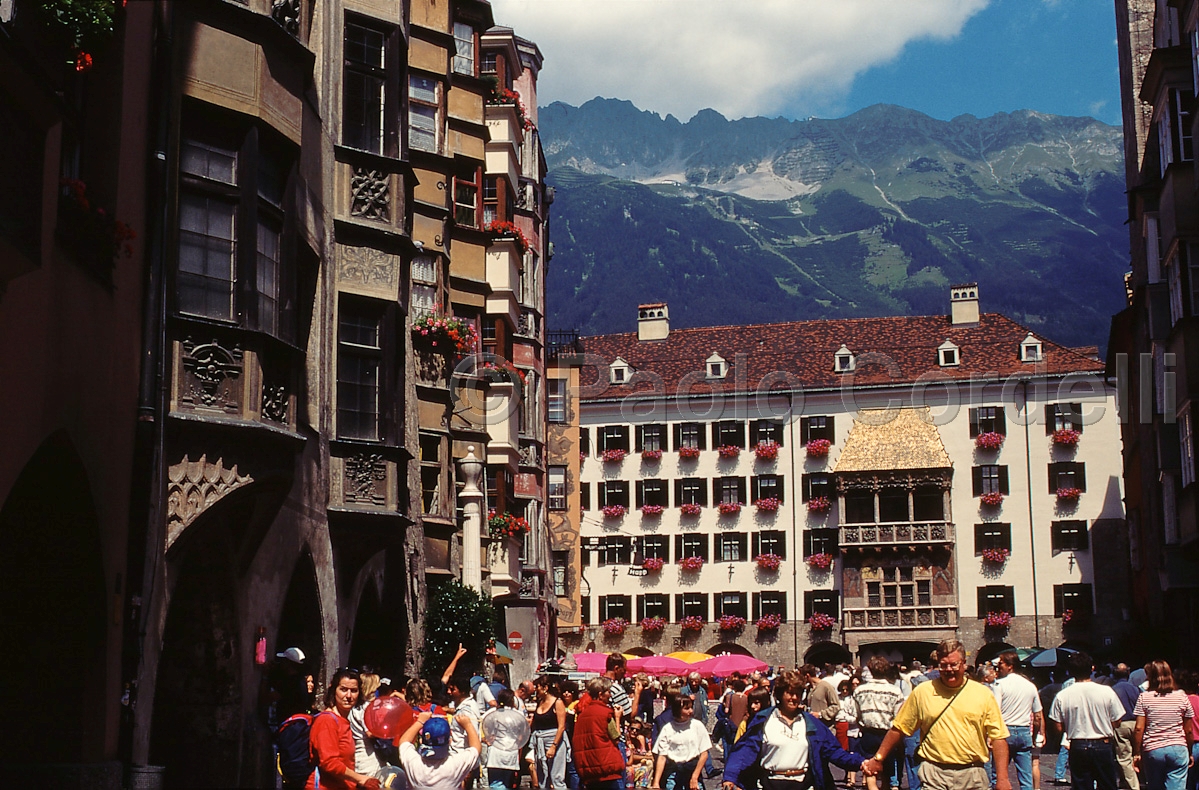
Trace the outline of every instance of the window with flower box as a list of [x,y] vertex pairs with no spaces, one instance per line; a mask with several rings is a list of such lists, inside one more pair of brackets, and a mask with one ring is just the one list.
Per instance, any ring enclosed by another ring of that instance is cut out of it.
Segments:
[[714,447],[731,446],[745,449],[745,423],[741,421],[719,421],[712,424],[712,443]]
[[599,508],[617,505],[629,508],[629,494],[627,481],[619,480],[610,480],[597,483],[598,504]]
[[1055,494],[1062,489],[1072,488],[1084,492],[1086,491],[1085,463],[1081,462],[1056,462],[1048,464],[1049,493]]
[[970,437],[974,438],[984,433],[996,433],[1002,435],[1006,435],[1006,424],[1003,406],[990,406],[973,408],[969,409],[970,431]]
[[744,477],[718,477],[713,479],[713,501],[718,504],[745,503],[746,482]]
[[773,442],[781,446],[783,445],[784,429],[784,423],[776,420],[754,420],[749,422],[750,436],[750,445],[754,446],[763,442]]
[[806,445],[810,441],[821,439],[826,440],[832,444],[835,440],[835,418],[831,416],[812,416],[801,418],[801,443]]
[[709,545],[709,535],[703,534],[688,533],[675,536],[675,554],[677,561],[689,557],[700,557],[706,562],[710,560]]
[[440,313],[441,304],[438,273],[440,260],[434,255],[420,254],[413,258],[411,266],[412,281],[411,288],[411,318],[418,319],[430,314]]
[[567,471],[565,466],[548,466],[547,471],[547,508],[552,511],[567,511],[567,488],[566,475]]
[[1088,615],[1093,613],[1093,594],[1092,585],[1088,583],[1071,583],[1054,585],[1054,617],[1061,617],[1066,610],[1070,610],[1076,615]]
[[597,554],[597,562],[598,566],[617,565],[627,565],[631,563],[632,551],[632,538],[623,536],[606,536],[601,538],[600,550]]
[[761,554],[774,554],[784,559],[786,558],[786,543],[785,532],[781,530],[763,530],[751,534],[751,547],[750,554],[755,557]]
[[591,509],[591,483],[587,482],[579,482],[580,504],[580,509],[584,511]]
[[635,507],[640,508],[645,505],[665,507],[669,506],[667,485],[666,481],[659,479],[636,480],[635,493]]
[[804,552],[804,558],[821,554],[836,555],[839,549],[838,530],[825,528],[803,530]]
[[1005,495],[1009,493],[1008,469],[1007,465],[981,465],[972,467],[972,476],[973,496],[979,496],[996,493]]
[[1089,549],[1089,538],[1086,520],[1063,520],[1051,522],[1051,544],[1053,552],[1057,553],[1067,551],[1081,551]]
[[660,617],[668,621],[670,620],[670,610],[669,595],[660,593],[652,593],[637,596],[637,617],[638,621],[653,617]]
[[766,615],[776,615],[785,621],[787,617],[786,606],[786,593],[779,591],[765,591],[752,593],[752,611],[753,619],[756,620]]
[[461,227],[472,228],[479,228],[479,172],[475,172],[454,177],[454,219],[456,224]]
[[784,497],[783,475],[768,474],[751,477],[752,502],[756,502],[760,499],[773,498],[782,502]]
[[624,425],[597,427],[597,448],[601,453],[610,450],[620,450],[628,452],[629,448],[629,427]]
[[801,493],[803,502],[807,502],[811,499],[821,497],[831,500],[833,493],[830,475],[825,473],[814,473],[810,474],[803,474],[801,478]]
[[718,560],[722,562],[741,562],[750,559],[747,555],[748,534],[744,533],[721,533],[716,535]]
[[476,65],[477,61],[476,48],[476,36],[473,26],[464,22],[455,22],[453,29],[455,50],[452,67],[454,73],[472,76],[476,76]]
[[687,423],[678,423],[673,426],[673,447],[675,451],[683,447],[693,448],[701,450],[706,449],[706,437],[704,427],[701,423],[691,422]]
[[439,81],[431,77],[413,74],[409,76],[408,140],[410,149],[435,153],[439,152],[441,105],[440,99],[442,87]]
[[749,615],[749,602],[747,592],[725,592],[714,595],[715,603],[715,610],[714,617],[718,619],[725,616],[733,616],[748,619]]
[[666,426],[661,424],[636,425],[634,451],[639,453],[645,451],[661,451],[666,449],[665,444]]
[[599,597],[600,621],[619,618],[631,622],[632,606],[631,595],[608,595]]
[[977,615],[980,619],[991,613],[1006,612],[1012,615],[1016,614],[1014,603],[1014,586],[989,585],[977,588],[977,604],[978,610]]
[[980,523],[974,525],[975,556],[981,556],[984,550],[993,549],[1002,549],[1011,552],[1011,525],[1007,523]]
[[694,504],[706,507],[708,503],[707,489],[705,481],[700,478],[683,478],[675,480],[675,505]]
[[1046,435],[1051,435],[1058,430],[1073,430],[1079,433],[1083,432],[1082,403],[1058,403],[1056,404],[1046,404],[1045,409],[1045,429]]
[[635,538],[635,544],[643,559],[659,559],[669,563],[669,540],[667,536],[661,535],[645,535]]
[[677,623],[686,617],[700,617],[704,622],[708,621],[709,606],[708,595],[704,593],[684,593],[675,595],[675,618]]
[[804,592],[804,620],[809,619],[813,614],[818,613],[826,614],[838,620],[840,616],[839,607],[839,592],[834,590],[810,590]]

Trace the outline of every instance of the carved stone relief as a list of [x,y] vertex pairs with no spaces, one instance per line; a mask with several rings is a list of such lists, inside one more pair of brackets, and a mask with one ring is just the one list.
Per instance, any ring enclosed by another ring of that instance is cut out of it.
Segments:
[[397,256],[370,247],[342,246],[340,250],[340,258],[339,275],[342,280],[360,282],[366,285],[379,285],[394,288],[398,282],[399,260]]
[[240,391],[236,383],[242,372],[242,352],[237,346],[227,350],[215,340],[209,343],[198,344],[190,337],[183,342],[183,379],[179,398],[181,405],[199,410],[214,410],[233,415],[240,411]]
[[439,386],[445,384],[448,364],[448,360],[445,355],[431,351],[417,349],[414,356],[417,378],[421,383]]
[[187,526],[194,522],[198,516],[219,500],[231,492],[252,482],[254,477],[239,473],[237,465],[227,470],[221,458],[214,463],[208,461],[205,454],[198,461],[191,461],[186,454],[181,462],[168,467],[167,520],[166,548],[169,548]]
[[286,385],[278,384],[264,383],[262,390],[261,413],[264,418],[279,423],[286,424],[288,420],[289,396]]
[[390,175],[383,171],[362,167],[356,167],[351,182],[351,216],[386,222],[390,217]]
[[293,36],[299,37],[299,31],[301,7],[301,0],[273,0],[271,12],[272,18],[289,33]]
[[344,476],[343,497],[345,504],[357,505],[362,504],[380,507],[386,505],[386,488],[387,466],[383,456],[379,454],[361,453],[344,458]]

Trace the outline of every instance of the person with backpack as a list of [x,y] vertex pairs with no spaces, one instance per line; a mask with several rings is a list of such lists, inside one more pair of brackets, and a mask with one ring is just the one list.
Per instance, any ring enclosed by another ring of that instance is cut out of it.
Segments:
[[318,783],[321,790],[355,790],[360,787],[369,790],[379,790],[381,784],[378,779],[359,773],[353,769],[355,762],[355,747],[349,717],[359,698],[359,673],[352,669],[340,669],[335,673],[325,694],[325,709],[311,720],[309,742],[314,766],[305,783],[306,790],[316,790]]

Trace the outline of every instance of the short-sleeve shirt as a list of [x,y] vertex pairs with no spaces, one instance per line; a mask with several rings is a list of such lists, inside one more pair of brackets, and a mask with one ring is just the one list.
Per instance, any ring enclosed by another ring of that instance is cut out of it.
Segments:
[[1029,727],[1034,713],[1042,712],[1043,708],[1036,685],[1022,676],[1013,672],[1004,677],[997,679],[992,685],[992,691],[999,703],[1002,717],[1007,726]]
[[1194,719],[1195,714],[1190,701],[1184,691],[1176,690],[1165,694],[1148,691],[1141,693],[1135,703],[1134,715],[1146,717],[1146,724],[1142,741],[1142,751],[1146,752],[1169,746],[1186,746],[1186,741],[1182,726],[1184,719]]
[[1009,734],[1003,722],[997,701],[985,684],[966,679],[964,687],[951,688],[938,678],[932,682],[923,683],[915,688],[899,710],[893,725],[907,736],[919,730],[925,734],[918,754],[924,759],[950,765],[983,764],[990,758],[990,741],[1007,738]]
[[660,754],[677,763],[683,763],[695,759],[702,753],[712,748],[711,738],[706,728],[698,718],[694,716],[685,723],[672,719],[663,726],[653,744],[653,754]]
[[447,759],[439,763],[428,761],[422,758],[413,744],[409,742],[402,742],[399,748],[399,755],[401,766],[407,775],[412,790],[460,790],[464,778],[473,770],[479,759],[479,751],[473,747],[467,747],[460,751],[450,754]]
[[1062,689],[1054,699],[1050,712],[1050,718],[1062,725],[1065,737],[1072,741],[1078,739],[1098,739],[1115,737],[1112,722],[1119,722],[1125,714],[1123,705],[1114,691],[1109,687],[1093,682],[1077,682]]
[[457,720],[458,715],[466,714],[470,719],[476,730],[480,729],[482,716],[484,712],[473,698],[468,697],[459,705],[449,723],[451,736],[450,750],[455,753],[466,748],[466,732]]

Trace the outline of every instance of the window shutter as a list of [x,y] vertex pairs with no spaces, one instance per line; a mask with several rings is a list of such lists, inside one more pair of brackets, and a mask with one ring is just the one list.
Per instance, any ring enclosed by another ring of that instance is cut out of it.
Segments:
[[629,448],[629,426],[619,426],[617,429],[620,444],[619,449],[623,449],[627,452]]
[[749,423],[749,442],[750,446],[756,446],[759,441],[760,427],[761,420],[751,420]]
[[644,426],[639,425],[635,427],[635,439],[634,452],[640,453],[643,449],[644,439],[643,435],[644,433]]
[[637,480],[635,483],[635,508],[641,508],[645,501],[644,496],[644,488],[645,484],[643,480]]
[[590,454],[590,428],[582,427],[584,428],[580,428],[580,450],[583,454],[588,455]]
[[981,433],[981,429],[979,423],[980,408],[971,408],[969,411],[969,429],[971,438],[975,438]]
[[801,440],[801,444],[805,445],[809,442],[810,428],[810,419],[805,417],[806,418],[801,418],[800,424]]
[[596,434],[596,446],[597,452],[601,453],[607,449],[608,428],[606,426],[597,427]]
[[982,479],[982,468],[978,466],[972,467],[972,474],[973,496],[981,496],[983,486]]
[[1083,426],[1081,403],[1069,403],[1071,420],[1074,430],[1080,433],[1083,432],[1084,424]]
[[601,509],[607,506],[607,488],[606,483],[600,481],[597,485],[597,500],[598,508]]
[[674,506],[677,507],[682,504],[682,479],[676,479],[674,482]]
[[591,564],[591,552],[585,548],[581,548],[580,553],[580,559],[582,567],[589,567]]
[[705,622],[709,620],[709,603],[708,596],[705,592],[700,598],[701,609],[700,616]]
[[681,446],[681,424],[676,423],[672,427],[672,450],[677,452]]
[[746,479],[740,476],[737,480],[738,502],[745,504],[748,501],[746,495]]
[[718,477],[712,479],[712,502],[717,503],[721,502],[721,482],[722,478]]
[[814,602],[812,591],[805,591],[804,596],[804,619],[808,621],[813,613]]
[[750,541],[751,551],[750,549],[751,558],[755,557],[761,553],[761,549],[760,532],[753,532],[750,537]]
[[1074,472],[1075,486],[1081,490],[1079,491],[1086,492],[1085,462],[1074,462],[1070,464]]
[[715,448],[720,446],[719,422],[714,422],[710,424],[712,446]]
[[1064,605],[1064,590],[1062,585],[1054,585],[1054,617],[1061,617],[1063,612],[1066,607]]
[[985,617],[988,612],[988,608],[987,587],[979,587],[977,590],[977,615],[980,619]]
[[683,594],[677,594],[674,596],[675,600],[675,607],[674,618],[675,622],[681,621],[684,615]]
[[1055,494],[1058,489],[1058,479],[1059,465],[1056,463],[1050,463],[1048,466],[1048,493]]
[[1004,609],[1014,616],[1016,612],[1014,604],[1014,587],[1008,586],[1004,588]]
[[1006,436],[1006,406],[995,406],[995,431],[1000,434]]
[[836,431],[835,426],[835,415],[830,415],[826,417],[826,426],[827,438],[831,443],[835,442]]
[[785,491],[786,487],[783,475],[775,475],[774,478],[777,482],[775,488],[775,492],[780,503],[785,502]]
[[782,448],[785,432],[784,427],[784,423],[780,421],[774,421],[773,424],[778,428],[774,432],[775,436],[775,440]]
[[1044,407],[1045,427],[1045,433],[1048,437],[1054,433],[1055,415],[1055,404],[1048,404]]
[[707,446],[706,442],[707,438],[707,433],[703,428],[702,424],[698,424],[696,433],[698,445],[698,449],[702,450],[706,450]]
[[683,539],[683,535],[675,535],[675,551],[676,561],[684,558]]
[[699,504],[703,507],[707,507],[709,503],[707,496],[707,487],[701,484],[697,489],[697,497],[699,500],[698,504]]
[[1005,464],[998,467],[998,480],[1000,492],[1005,495],[1010,494],[1009,485],[1008,468]]
[[746,424],[740,421],[736,423],[737,431],[737,446],[743,449],[746,449]]
[[751,619],[758,620],[761,616],[761,593],[757,592],[753,592],[751,600]]
[[579,484],[580,498],[580,510],[588,510],[591,508],[590,497],[591,484],[588,482],[583,482]]
[[645,619],[646,615],[645,595],[638,595],[636,599],[637,613],[637,620],[639,621]]

